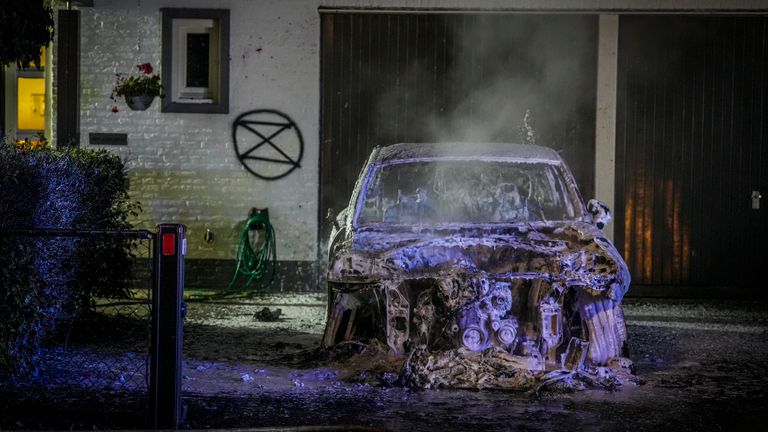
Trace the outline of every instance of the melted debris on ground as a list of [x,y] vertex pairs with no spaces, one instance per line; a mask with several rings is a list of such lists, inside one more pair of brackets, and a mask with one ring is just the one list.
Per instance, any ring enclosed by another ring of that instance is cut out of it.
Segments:
[[[440,389],[438,373],[433,379],[410,372],[410,379],[434,388],[426,389],[405,387],[406,371],[400,365],[388,362],[384,347],[350,344],[331,353],[319,351],[327,307],[324,296],[315,294],[293,294],[204,302],[190,302],[184,334],[184,363],[182,390],[187,412],[185,428],[231,428],[318,425],[362,425],[400,430],[619,430],[650,431],[674,429],[680,431],[730,430],[763,424],[768,418],[768,311],[766,302],[624,300],[630,352],[639,385],[612,386],[599,369],[585,369],[573,374],[556,371],[524,392],[485,390]],[[98,429],[143,428],[144,394],[122,395],[105,391],[92,394],[72,387],[23,389],[0,386],[0,429]],[[279,322],[253,321],[254,315],[264,308],[283,310]],[[429,361],[429,355],[414,349],[411,364]],[[514,376],[481,376],[486,382],[514,380]],[[482,361],[501,362],[493,352],[472,354],[486,357]],[[432,365],[439,365],[442,360],[433,358]],[[339,367],[352,361],[355,367]],[[585,391],[572,391],[583,384]]]

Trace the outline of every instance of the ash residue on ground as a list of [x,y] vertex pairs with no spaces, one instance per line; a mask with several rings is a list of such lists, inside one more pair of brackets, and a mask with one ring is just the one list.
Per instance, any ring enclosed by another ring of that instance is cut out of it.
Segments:
[[[565,393],[550,390],[535,395],[494,391],[418,390],[401,387],[376,370],[383,365],[372,360],[369,371],[358,369],[353,375],[329,362],[319,367],[317,353],[324,325],[326,306],[324,295],[308,294],[300,295],[273,295],[256,298],[189,302],[184,337],[185,364],[182,385],[188,413],[185,428],[234,428],[309,425],[364,425],[400,430],[679,430],[683,431],[757,429],[768,419],[768,318],[765,302],[670,301],[626,299],[625,308],[629,338],[640,386],[622,386],[614,391],[594,390]],[[59,395],[51,388],[33,395],[4,388],[0,397],[1,429],[47,429],[138,428],[144,424],[136,415],[142,395],[79,394],[67,388]],[[282,310],[278,321],[262,321],[254,318],[264,308]]]

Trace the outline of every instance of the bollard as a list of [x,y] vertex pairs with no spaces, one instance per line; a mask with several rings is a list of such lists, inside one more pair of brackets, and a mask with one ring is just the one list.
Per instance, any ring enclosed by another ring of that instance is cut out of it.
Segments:
[[184,261],[186,250],[185,226],[180,224],[159,224],[156,231],[154,253],[154,282],[152,296],[152,326],[149,393],[149,411],[150,427],[156,429],[177,429],[182,420],[181,388],[182,336],[184,269]]

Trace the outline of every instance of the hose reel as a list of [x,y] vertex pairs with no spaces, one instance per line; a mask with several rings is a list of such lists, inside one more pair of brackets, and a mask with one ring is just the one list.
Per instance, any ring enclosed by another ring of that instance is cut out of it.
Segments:
[[[255,287],[256,283],[268,275],[268,279],[258,290],[263,292],[268,290],[274,281],[276,266],[276,246],[274,229],[270,222],[268,208],[251,208],[246,222],[240,235],[236,253],[237,267],[229,286],[230,290],[239,288],[244,289],[251,289]],[[242,282],[237,282],[242,279],[246,280]]]

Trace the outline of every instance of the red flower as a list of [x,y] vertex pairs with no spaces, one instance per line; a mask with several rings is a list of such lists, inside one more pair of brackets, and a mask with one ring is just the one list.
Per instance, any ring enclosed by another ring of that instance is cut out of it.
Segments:
[[119,111],[116,105],[113,105],[111,109],[111,110],[113,113],[117,113]]
[[152,78],[157,81],[161,80],[159,79],[161,78],[157,75],[154,75]]
[[153,73],[153,69],[150,63],[146,63],[138,65],[137,64],[137,68],[144,73],[149,75]]

